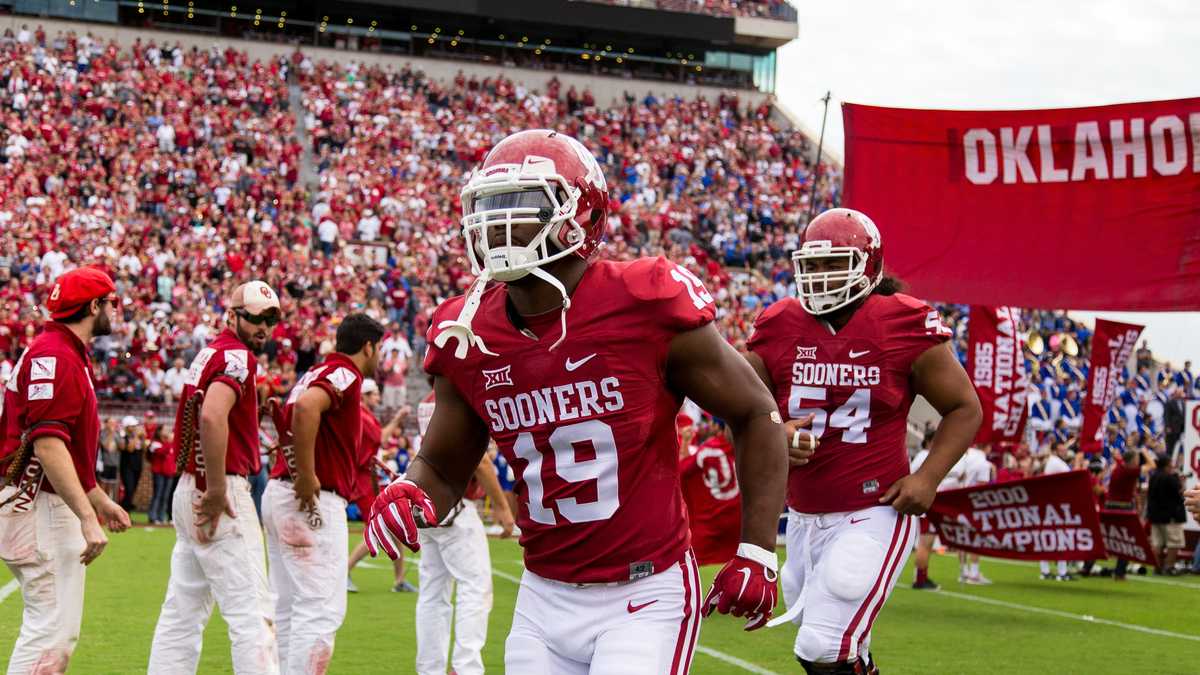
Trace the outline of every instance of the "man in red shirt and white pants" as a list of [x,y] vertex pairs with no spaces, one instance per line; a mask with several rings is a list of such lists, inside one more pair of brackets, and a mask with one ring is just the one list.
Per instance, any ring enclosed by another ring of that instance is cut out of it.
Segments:
[[259,418],[255,386],[257,363],[252,352],[261,350],[282,312],[277,294],[264,282],[252,281],[235,288],[228,302],[226,329],[195,356],[187,372],[175,424],[175,444],[184,469],[173,497],[173,516],[177,537],[172,555],[170,580],[152,643],[148,672],[158,675],[195,673],[200,654],[203,634],[215,600],[229,628],[234,673],[277,674],[279,670],[271,605],[266,573],[263,539],[247,476],[260,471]]
[[57,280],[45,304],[53,318],[18,361],[4,391],[4,405],[0,423],[4,435],[0,461],[7,479],[0,490],[0,555],[20,585],[25,606],[21,627],[9,661],[8,673],[65,673],[79,636],[84,598],[85,567],[100,555],[108,542],[100,523],[117,533],[130,527],[129,516],[96,485],[95,469],[99,440],[99,418],[88,351],[91,338],[110,333],[115,284],[103,271],[85,267],[67,272]]
[[276,596],[275,613],[281,666],[284,673],[314,675],[326,672],[333,652],[335,636],[346,613],[346,590],[342,576],[348,560],[347,502],[354,496],[359,465],[361,426],[360,391],[364,378],[374,375],[379,359],[379,345],[386,331],[381,324],[363,313],[349,315],[338,326],[335,349],[322,364],[309,370],[293,389],[283,410],[283,428],[292,431],[281,435],[280,452],[264,495],[263,506],[272,588]]

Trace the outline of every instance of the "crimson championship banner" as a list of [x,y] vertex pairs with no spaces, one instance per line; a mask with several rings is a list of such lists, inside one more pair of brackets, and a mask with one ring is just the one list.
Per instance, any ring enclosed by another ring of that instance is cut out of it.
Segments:
[[970,307],[968,329],[967,371],[979,397],[983,411],[983,420],[975,439],[976,444],[1002,442],[1015,443],[1021,439],[1027,413],[1026,401],[1028,382],[1022,350],[1022,341],[1018,333],[1019,310],[1013,307],[994,307],[974,305]]
[[1007,482],[939,492],[927,516],[934,526],[943,543],[956,549],[995,557],[1031,560],[1067,560],[1086,561],[1105,557],[1099,522],[1088,475],[1082,470]]
[[1200,98],[1080,108],[997,111],[915,110],[844,104],[845,156],[844,205],[867,213],[883,230],[889,269],[906,282],[914,296],[966,304],[1110,310],[1200,310],[1200,176]]
[[1144,526],[1135,511],[1101,510],[1100,515],[1101,530],[1105,547],[1110,556],[1121,558],[1155,567],[1156,565],[1155,556]]
[[1122,370],[1132,354],[1144,326],[1097,319],[1093,336],[1088,388],[1083,405],[1083,420],[1080,436],[1080,449],[1089,455],[1102,450],[1103,431],[1101,421],[1116,397]]

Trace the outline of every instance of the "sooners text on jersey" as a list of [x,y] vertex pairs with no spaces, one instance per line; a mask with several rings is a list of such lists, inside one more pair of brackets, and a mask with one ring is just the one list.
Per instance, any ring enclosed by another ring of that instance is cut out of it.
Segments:
[[910,472],[906,449],[907,417],[914,395],[910,380],[912,363],[925,351],[951,337],[935,310],[908,295],[869,295],[841,331],[834,334],[828,325],[806,312],[795,298],[778,301],[761,313],[747,347],[761,357],[771,377],[778,406],[787,419],[799,419],[813,413],[812,429],[821,442],[810,463],[790,469],[787,504],[803,514],[851,511],[874,505],[891,484]]
[[[666,386],[665,367],[669,344],[675,334],[705,325],[715,317],[712,299],[696,276],[663,258],[622,263],[599,261],[589,267],[573,295],[566,340],[553,353],[547,349],[560,335],[557,320],[535,340],[514,328],[506,317],[506,289],[502,284],[485,291],[473,328],[499,357],[472,350],[465,361],[454,359],[453,352],[430,347],[425,363],[427,372],[449,378],[483,421],[517,476],[518,516],[527,569],[543,577],[574,583],[625,581],[665,570],[681,559],[688,544],[688,530],[680,492],[674,419],[681,402]],[[430,325],[458,316],[462,297],[441,304]]]

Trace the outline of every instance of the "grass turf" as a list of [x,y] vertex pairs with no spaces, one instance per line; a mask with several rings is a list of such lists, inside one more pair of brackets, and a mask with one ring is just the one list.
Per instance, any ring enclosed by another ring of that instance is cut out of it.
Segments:
[[[995,582],[992,586],[958,586],[956,559],[936,555],[931,572],[947,593],[910,591],[911,562],[875,626],[872,650],[885,673],[1194,673],[1200,660],[1200,629],[1196,628],[1196,605],[1200,598],[1200,581],[1195,578],[1135,578],[1121,584],[1102,577],[1072,582],[1039,581],[1036,565],[984,560],[983,572]],[[111,538],[107,551],[89,570],[81,642],[71,662],[71,673],[122,674],[145,672],[154,626],[165,591],[174,536],[172,528],[139,527]],[[357,675],[411,672],[415,650],[414,623],[415,595],[390,593],[392,569],[386,560],[369,560],[354,573],[360,593],[350,595],[347,618],[339,634],[330,672]],[[746,670],[702,650],[694,656],[693,674],[800,672],[790,652],[795,631],[785,626],[749,634],[740,630],[741,620],[720,616],[703,622],[699,645],[753,665],[759,670]],[[495,595],[484,659],[488,671],[503,672],[503,640],[509,627],[521,569],[519,547],[512,541],[491,540]],[[215,611],[205,635],[199,673],[232,673],[225,624]],[[6,663],[19,627],[22,603],[18,592],[0,602],[0,662]],[[12,579],[6,568],[0,567],[0,588]],[[702,569],[706,585],[718,568]],[[408,579],[416,581],[415,565],[410,565]]]

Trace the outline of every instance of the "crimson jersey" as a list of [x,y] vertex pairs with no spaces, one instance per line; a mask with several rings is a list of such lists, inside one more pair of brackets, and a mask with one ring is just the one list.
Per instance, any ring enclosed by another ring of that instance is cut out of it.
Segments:
[[747,347],[762,359],[771,378],[777,403],[785,418],[798,419],[814,413],[812,429],[821,442],[809,464],[789,470],[787,506],[804,514],[851,511],[878,505],[878,499],[892,483],[910,473],[906,449],[907,417],[915,395],[910,382],[912,363],[929,348],[947,341],[951,335],[934,309],[908,295],[869,295],[840,332],[833,333],[829,325],[807,313],[796,299],[789,298],[774,303],[759,315]]
[[[41,437],[53,436],[62,440],[69,450],[76,474],[85,492],[96,486],[95,469],[99,443],[99,423],[97,399],[94,390],[93,375],[85,346],[74,333],[62,324],[49,322],[17,362],[4,391],[4,404],[0,422],[4,435],[0,459],[6,458],[20,447],[21,436],[28,430],[30,443]],[[54,489],[49,480],[44,480],[41,489],[53,493]]]
[[[308,370],[292,389],[283,410],[284,422],[291,427],[295,404],[308,388],[319,388],[327,393],[331,401],[330,407],[321,415],[314,445],[315,472],[323,490],[332,490],[349,501],[355,497],[357,477],[361,461],[362,421],[360,389],[363,378],[356,364],[346,355],[334,351],[328,355],[323,363]],[[287,463],[281,451],[270,476],[278,479],[288,475]]]
[[736,477],[733,446],[722,433],[703,442],[695,453],[681,460],[679,466],[683,492],[689,520],[693,548],[700,565],[724,563],[733,557],[740,542],[741,522],[740,493]]
[[[258,406],[255,388],[257,361],[246,345],[238,338],[235,332],[227,328],[220,333],[204,348],[197,353],[185,374],[184,385],[177,411],[174,428],[175,448],[181,448],[182,418],[186,402],[196,390],[206,391],[213,382],[222,382],[236,391],[237,399],[228,416],[228,442],[225,463],[226,473],[244,476],[256,474],[260,471],[260,454]],[[198,443],[184,471],[197,475],[197,461],[203,462],[202,453]]]
[[681,559],[688,545],[688,529],[679,485],[678,448],[673,421],[682,401],[666,386],[665,369],[670,340],[677,334],[712,322],[715,309],[711,298],[693,274],[661,257],[630,262],[603,261],[590,264],[571,298],[566,339],[553,353],[548,348],[561,336],[557,315],[536,340],[513,327],[506,314],[506,290],[502,283],[484,292],[472,327],[496,358],[472,348],[464,361],[454,358],[452,340],[444,351],[433,346],[440,322],[457,317],[464,301],[461,296],[441,304],[432,320],[425,366],[429,373],[448,378],[488,427],[489,432],[514,472],[526,568],[543,577],[572,583],[619,582],[666,570]]

